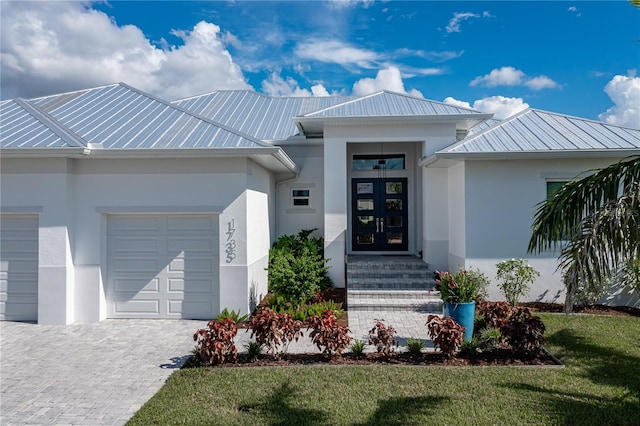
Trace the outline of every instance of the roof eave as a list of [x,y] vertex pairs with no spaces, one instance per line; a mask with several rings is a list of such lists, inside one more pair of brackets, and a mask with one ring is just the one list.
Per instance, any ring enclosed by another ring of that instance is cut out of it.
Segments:
[[446,159],[456,159],[460,160],[465,159],[494,160],[517,159],[537,159],[560,158],[582,158],[605,157],[622,157],[632,155],[640,155],[640,149],[631,148],[625,149],[587,149],[565,150],[541,151],[524,151],[502,152],[453,152],[441,151],[434,154],[437,158]]
[[27,157],[46,158],[53,157],[57,158],[72,157],[84,157],[91,151],[83,147],[58,147],[36,148],[22,148],[4,147],[0,149],[0,158],[23,158]]
[[90,150],[89,156],[93,158],[187,158],[201,157],[214,158],[245,157],[250,158],[272,171],[280,173],[286,172],[295,174],[299,174],[299,168],[294,162],[280,147],[273,146],[271,147],[260,147],[244,148],[240,147],[218,148],[173,148],[151,149],[96,149]]
[[364,124],[369,125],[373,123],[388,124],[411,124],[422,123],[437,124],[456,123],[456,129],[467,131],[476,125],[484,121],[493,117],[493,114],[487,113],[475,113],[471,114],[445,114],[423,115],[396,115],[374,116],[358,116],[314,117],[298,116],[293,118],[295,124],[301,133],[308,135],[320,135],[323,133],[318,131],[319,128],[323,130],[326,125],[338,126]]

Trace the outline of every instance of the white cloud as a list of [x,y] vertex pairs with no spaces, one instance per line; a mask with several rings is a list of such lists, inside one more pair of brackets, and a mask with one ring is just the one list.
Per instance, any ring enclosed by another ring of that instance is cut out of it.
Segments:
[[361,5],[365,8],[367,8],[374,3],[374,0],[326,0],[326,3],[330,9],[339,10],[356,7],[356,6]]
[[2,2],[1,25],[1,68],[3,97],[28,97],[61,92],[122,81],[158,96],[168,99],[187,96],[217,89],[249,89],[242,72],[225,47],[223,39],[236,43],[231,34],[222,35],[217,25],[201,21],[191,31],[173,31],[184,43],[179,46],[166,46],[162,50],[149,41],[138,27],[131,25],[119,26],[108,16],[81,3],[82,2]]
[[417,56],[428,60],[432,62],[439,63],[445,62],[460,57],[464,54],[464,50],[458,51],[436,51],[414,50],[403,48],[396,51],[396,54],[402,56]]
[[501,96],[494,96],[484,98],[474,101],[473,106],[470,105],[470,103],[458,100],[448,96],[444,101],[444,103],[460,107],[470,108],[487,113],[493,113],[495,119],[505,119],[519,112],[529,108],[528,104],[524,102],[522,98],[513,98]]
[[525,86],[533,90],[540,90],[548,88],[560,88],[559,84],[548,77],[543,75],[535,77],[529,77],[522,71],[510,66],[493,69],[489,74],[477,77],[470,82],[469,86],[484,86],[488,87],[507,86]]
[[296,80],[291,77],[287,77],[286,80],[282,78],[278,72],[273,72],[267,79],[262,82],[262,92],[270,96],[290,96],[297,97],[320,96],[328,96],[330,95],[326,88],[321,84],[317,84],[311,87],[311,90],[301,88]]
[[605,86],[604,90],[615,105],[599,115],[599,119],[611,124],[640,129],[640,78],[633,75],[626,76],[616,75]]
[[446,104],[452,105],[457,107],[468,108],[472,108],[470,104],[470,103],[463,101],[458,100],[452,97],[446,97],[443,102]]
[[379,70],[375,78],[363,78],[354,83],[353,88],[353,94],[357,96],[362,96],[383,90],[387,90],[411,95],[417,97],[424,98],[423,94],[414,88],[406,92],[401,72],[397,67],[389,66],[388,68]]
[[473,108],[483,112],[492,113],[494,114],[494,118],[501,119],[507,118],[519,112],[529,108],[529,104],[525,103],[522,98],[516,98],[500,96],[493,96],[474,101]]
[[375,68],[374,62],[380,58],[379,54],[373,51],[352,46],[337,40],[326,40],[312,39],[298,44],[294,49],[294,53],[299,57],[305,59],[309,59],[327,63],[335,63],[343,66],[352,65],[357,65],[364,68]]
[[478,14],[470,12],[455,12],[453,16],[450,20],[446,28],[447,33],[451,33],[455,32],[457,33],[461,32],[461,22],[471,19],[483,18],[492,17],[492,15],[486,11],[481,14]]
[[576,6],[571,6],[566,10],[573,13],[577,16],[579,17],[583,15],[582,14]]

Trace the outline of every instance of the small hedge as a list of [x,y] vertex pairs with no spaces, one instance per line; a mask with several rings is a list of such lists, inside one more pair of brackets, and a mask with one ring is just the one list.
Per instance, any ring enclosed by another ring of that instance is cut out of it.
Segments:
[[310,236],[317,228],[300,231],[296,236],[284,235],[275,242],[269,253],[268,284],[269,291],[283,296],[290,302],[294,304],[303,303],[313,297],[314,293],[333,286],[327,274],[328,268],[326,264],[329,260],[324,258],[324,238]]

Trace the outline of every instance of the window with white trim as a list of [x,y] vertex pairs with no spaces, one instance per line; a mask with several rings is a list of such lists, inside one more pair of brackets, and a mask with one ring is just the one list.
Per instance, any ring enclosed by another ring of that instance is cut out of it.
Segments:
[[291,194],[291,201],[292,199],[291,206],[294,208],[299,208],[310,207],[310,189],[292,189]]

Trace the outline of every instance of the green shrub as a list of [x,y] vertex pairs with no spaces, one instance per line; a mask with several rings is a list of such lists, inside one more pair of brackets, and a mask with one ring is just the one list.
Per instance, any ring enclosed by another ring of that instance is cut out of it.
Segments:
[[248,314],[240,315],[240,310],[236,311],[234,310],[230,311],[229,312],[227,308],[224,308],[216,317],[216,319],[220,321],[223,319],[228,318],[232,319],[235,323],[243,322],[247,320],[250,316]]
[[406,343],[407,349],[411,356],[416,357],[420,355],[421,353],[422,348],[424,347],[424,343],[420,340],[411,338],[408,338]]
[[468,277],[476,283],[476,297],[482,299],[486,299],[488,296],[488,289],[490,284],[490,280],[484,273],[477,269],[469,268],[467,272]]
[[529,265],[525,259],[511,259],[502,261],[497,264],[497,276],[502,282],[499,286],[506,300],[514,307],[520,298],[528,294],[530,289],[530,284],[541,274]]
[[490,327],[484,328],[480,331],[480,342],[483,347],[488,348],[492,348],[496,347],[503,341],[503,337],[499,328],[495,327]]
[[263,347],[264,346],[259,343],[255,341],[251,341],[247,343],[243,346],[247,349],[248,357],[251,359],[255,359],[259,357],[262,353]]
[[350,345],[350,349],[353,354],[359,357],[363,355],[365,347],[366,347],[366,342],[361,340],[356,340]]
[[295,304],[302,303],[313,297],[314,293],[331,286],[332,284],[327,274],[328,268],[326,264],[329,259],[324,259],[323,247],[324,243],[323,238],[314,238],[309,235],[317,229],[301,230],[297,236],[284,235],[275,242],[269,253],[268,283],[269,291],[284,296],[286,300]]
[[458,352],[462,355],[471,356],[475,355],[480,351],[479,344],[478,340],[475,338],[471,338],[473,339],[463,341]]

